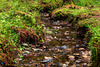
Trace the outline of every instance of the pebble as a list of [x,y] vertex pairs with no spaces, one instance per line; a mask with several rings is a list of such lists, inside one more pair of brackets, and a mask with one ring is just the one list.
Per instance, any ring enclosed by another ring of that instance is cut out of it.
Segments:
[[72,37],[68,36],[65,38],[69,39]]
[[27,50],[29,50],[29,48],[24,48]]
[[75,62],[79,64],[80,62],[81,64],[81,60],[76,60]]
[[45,55],[44,59],[54,59],[51,57],[46,57]]
[[48,62],[52,62],[53,59],[47,59],[45,60],[41,61],[45,63]]
[[67,65],[66,64],[62,64],[62,67],[67,67]]
[[73,55],[77,56],[81,55],[79,53],[74,53]]
[[65,62],[67,66],[68,66],[70,62]]
[[79,48],[80,51],[84,51],[86,49],[84,48]]
[[73,55],[69,56],[69,58],[71,61],[75,60],[75,56],[71,56]]
[[22,54],[25,56],[28,54],[24,53]]
[[36,48],[38,49],[35,48],[31,48],[35,51],[42,51],[42,49]]
[[23,59],[19,58],[19,62],[20,61]]
[[72,48],[68,48],[65,50],[69,51],[72,51]]
[[76,45],[76,48],[79,48],[79,45]]
[[65,45],[63,46],[61,46],[60,49],[63,50],[67,49],[67,46]]
[[87,64],[88,63],[84,63],[82,64],[86,66]]
[[28,44],[26,43],[22,43],[23,46],[28,46]]
[[65,35],[69,35],[69,31],[67,31],[63,34]]
[[24,52],[29,54],[31,52],[28,51],[26,51]]

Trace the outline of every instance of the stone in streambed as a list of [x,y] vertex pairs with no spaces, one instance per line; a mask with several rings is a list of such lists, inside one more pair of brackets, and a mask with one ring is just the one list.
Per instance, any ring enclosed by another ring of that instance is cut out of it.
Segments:
[[75,56],[71,55],[68,57],[71,61],[75,60]]
[[77,60],[75,61],[77,64],[81,63],[81,60]]
[[20,61],[23,59],[19,58],[19,62]]
[[86,49],[84,48],[79,48],[80,51],[84,51]]
[[69,35],[69,33],[71,32],[67,31],[63,34],[65,35]]
[[23,46],[28,46],[28,44],[26,43],[22,43]]
[[78,48],[81,46],[77,45],[74,47]]
[[67,48],[67,46],[65,45],[63,46],[61,46],[60,49],[62,50],[66,50]]
[[44,57],[44,60],[41,62],[45,63],[48,62],[52,62],[53,58],[51,57]]
[[62,67],[67,67],[67,65],[66,64],[62,64]]
[[29,54],[31,52],[28,51],[26,51],[24,52]]

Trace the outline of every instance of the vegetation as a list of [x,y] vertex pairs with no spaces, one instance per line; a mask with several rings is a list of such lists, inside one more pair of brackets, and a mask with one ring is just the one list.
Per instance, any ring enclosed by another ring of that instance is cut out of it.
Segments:
[[[20,44],[24,43],[33,44],[33,45],[38,44],[42,41],[43,41],[43,32],[44,34],[43,26],[45,25],[41,24],[44,22],[41,22],[40,17],[41,12],[50,12],[52,16],[52,18],[56,18],[65,17],[68,21],[73,23],[76,26],[82,27],[84,26],[89,28],[88,32],[85,34],[91,34],[90,38],[89,39],[89,43],[88,43],[90,48],[92,52],[92,62],[95,63],[94,65],[100,66],[100,63],[98,62],[100,58],[100,51],[99,53],[100,47],[100,12],[100,0],[65,0],[1,0],[0,3],[0,62],[2,65],[6,64],[6,65],[10,64],[14,64],[16,62],[14,61],[20,51],[18,51],[20,49],[21,51],[24,47]],[[16,53],[17,50],[18,53]]]
[[33,44],[38,44],[41,40],[42,42],[43,36],[43,25],[41,21],[40,20],[39,11],[33,11],[30,6],[29,3],[28,3],[25,1],[21,2],[17,0],[17,1],[10,0],[10,1],[3,0],[3,3],[0,4],[3,6],[5,6],[0,8],[1,9],[0,16],[0,58],[2,61],[4,65],[4,63],[7,64],[11,64],[15,63],[13,62],[16,57],[18,54],[17,52],[15,56],[14,57],[15,51],[19,51],[17,49],[23,50],[22,49],[24,48],[19,44],[26,43],[31,44],[35,45]]

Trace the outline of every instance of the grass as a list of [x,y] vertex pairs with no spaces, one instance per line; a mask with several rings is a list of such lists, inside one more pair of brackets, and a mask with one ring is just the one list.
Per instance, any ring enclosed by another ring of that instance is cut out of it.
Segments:
[[40,18],[39,11],[31,11],[30,13],[31,8],[28,6],[30,6],[29,3],[25,2],[27,1],[21,2],[17,0],[17,1],[10,0],[10,1],[3,0],[3,3],[2,1],[1,6],[4,6],[0,8],[1,12],[0,13],[0,45],[1,43],[0,50],[1,50],[0,53],[0,59],[1,59],[3,63],[7,64],[11,64],[15,63],[12,61],[17,57],[14,57],[15,51],[19,51],[16,49],[20,49],[20,50],[24,48],[20,45],[24,42],[27,43],[32,43],[33,45],[38,44],[38,42],[42,41],[43,37],[43,26],[44,26],[40,20]]

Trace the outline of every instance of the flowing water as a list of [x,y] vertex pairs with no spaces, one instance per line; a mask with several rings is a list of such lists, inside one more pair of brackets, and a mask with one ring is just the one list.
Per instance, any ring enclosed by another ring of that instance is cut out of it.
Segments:
[[77,36],[80,35],[76,28],[71,25],[73,24],[70,24],[66,21],[57,20],[53,21],[55,20],[49,20],[50,18],[49,19],[49,14],[43,14],[44,17],[42,17],[42,21],[46,22],[45,23],[45,24],[44,28],[46,32],[45,35],[45,42],[43,44],[39,45],[30,45],[30,47],[25,46],[27,47],[26,48],[22,54],[24,56],[22,60],[20,57],[18,64],[19,67],[47,67],[90,67],[90,59],[91,53],[89,49],[88,50],[87,42],[86,40],[82,40],[82,37],[81,39]]

